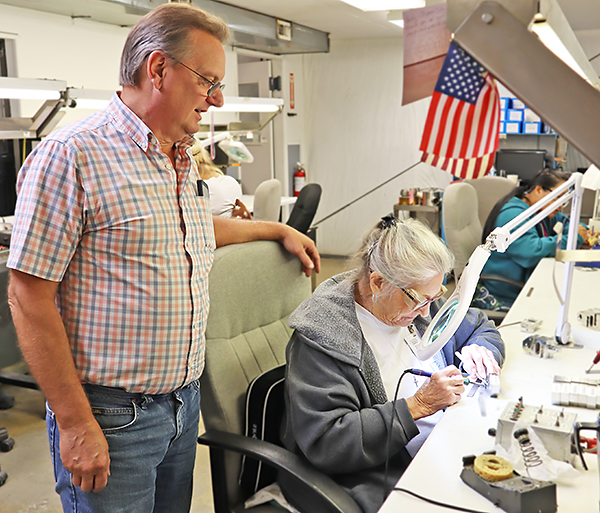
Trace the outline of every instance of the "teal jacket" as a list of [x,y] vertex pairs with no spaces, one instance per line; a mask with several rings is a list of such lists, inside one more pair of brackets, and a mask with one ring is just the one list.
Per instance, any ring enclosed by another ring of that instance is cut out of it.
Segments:
[[[561,245],[562,249],[566,247],[568,228],[568,218],[561,213],[557,213],[553,218],[547,218],[526,232],[509,246],[504,254],[493,251],[481,274],[493,274],[511,278],[524,283],[542,258],[555,256],[558,235],[552,229],[557,222],[562,222],[564,227]],[[505,225],[528,208],[528,204],[519,198],[514,197],[507,202],[500,212],[496,221],[496,227]],[[497,298],[509,303],[513,303],[521,289],[503,283],[490,280],[482,280],[482,284]],[[582,237],[578,235],[578,247],[583,243]],[[546,236],[544,236],[544,227],[546,231]]]

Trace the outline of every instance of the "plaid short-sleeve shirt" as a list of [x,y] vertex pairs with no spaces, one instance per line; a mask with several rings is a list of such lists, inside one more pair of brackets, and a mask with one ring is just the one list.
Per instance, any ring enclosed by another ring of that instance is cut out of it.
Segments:
[[59,282],[56,302],[65,325],[76,367],[82,382],[123,388],[131,392],[166,393],[187,384],[200,376],[204,365],[204,333],[208,310],[208,275],[213,259],[215,241],[208,192],[198,195],[198,170],[192,165],[189,151],[194,141],[190,135],[176,145],[176,168],[161,151],[157,140],[150,130],[115,94],[107,109],[49,135],[30,155],[20,171],[17,184],[18,196],[8,267],[48,280]]

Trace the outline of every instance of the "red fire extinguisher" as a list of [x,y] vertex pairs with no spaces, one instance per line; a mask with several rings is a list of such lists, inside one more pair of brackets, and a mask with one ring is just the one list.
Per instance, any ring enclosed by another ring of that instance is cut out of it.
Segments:
[[294,174],[294,196],[298,197],[300,190],[304,187],[306,179],[306,174],[303,165],[299,162],[297,165],[297,170]]

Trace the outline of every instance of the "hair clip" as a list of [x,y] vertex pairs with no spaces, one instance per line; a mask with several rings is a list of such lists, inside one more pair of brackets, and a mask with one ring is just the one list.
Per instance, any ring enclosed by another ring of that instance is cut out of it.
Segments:
[[397,223],[395,217],[391,214],[389,214],[381,218],[380,227],[383,230],[390,228],[392,226],[396,226]]

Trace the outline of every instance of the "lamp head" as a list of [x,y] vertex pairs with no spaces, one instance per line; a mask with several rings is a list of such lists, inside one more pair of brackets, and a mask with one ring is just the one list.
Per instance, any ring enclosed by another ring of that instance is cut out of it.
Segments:
[[243,143],[239,141],[235,141],[231,138],[227,138],[218,143],[219,148],[225,152],[231,159],[237,162],[246,163],[252,163],[254,160],[253,156],[248,149]]
[[487,246],[482,245],[477,247],[471,256],[459,280],[454,292],[435,316],[422,337],[415,336],[408,342],[413,352],[419,360],[424,361],[430,358],[442,348],[454,334],[462,322],[469,308],[478,281],[482,270],[490,255],[490,251]]

